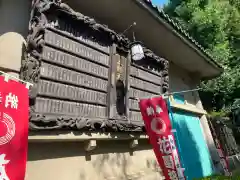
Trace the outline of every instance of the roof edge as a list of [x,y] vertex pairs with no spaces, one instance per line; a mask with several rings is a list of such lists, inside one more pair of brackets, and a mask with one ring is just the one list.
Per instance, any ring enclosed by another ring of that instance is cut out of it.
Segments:
[[134,0],[135,3],[149,12],[156,20],[162,24],[168,29],[172,32],[186,44],[192,49],[199,55],[205,59],[207,63],[208,63],[214,67],[219,71],[219,75],[224,71],[223,67],[219,64],[214,59],[205,49],[184,30],[179,26],[165,13],[163,11],[159,11],[158,8],[153,6],[151,2],[149,2],[146,0]]

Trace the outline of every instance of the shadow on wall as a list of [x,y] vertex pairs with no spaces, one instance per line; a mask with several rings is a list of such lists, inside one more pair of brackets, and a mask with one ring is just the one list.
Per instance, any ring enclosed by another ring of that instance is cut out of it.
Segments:
[[148,140],[139,140],[139,143],[141,143],[141,145],[133,150],[130,149],[129,146],[130,141],[124,140],[102,140],[97,141],[97,147],[96,149],[92,151],[87,153],[84,149],[84,142],[81,141],[77,142],[59,142],[33,143],[29,143],[29,152],[40,152],[36,154],[34,153],[29,153],[28,160],[29,161],[33,161],[49,159],[53,159],[65,157],[84,156],[85,156],[86,161],[87,161],[91,160],[89,156],[94,155],[113,153],[127,153],[131,156],[133,156],[133,153],[136,152],[151,149],[151,145],[146,141]]
[[[109,167],[111,172],[111,176],[116,177],[120,180],[124,180],[133,179],[138,180],[146,178],[146,173],[147,175],[146,169],[149,169],[148,173],[156,172],[159,173],[160,169],[154,155],[153,156],[154,159],[144,157],[144,154],[136,156],[137,158],[133,159],[137,162],[133,163],[132,161],[126,153],[115,153],[114,157],[109,154],[104,154],[100,156],[94,162],[93,160],[93,165],[97,171],[97,172],[101,172],[106,180],[111,179],[109,176],[108,172],[104,172],[104,167],[108,166]],[[143,151],[149,149],[151,153],[151,146],[145,141],[146,142],[143,141],[139,143],[142,145],[141,148],[137,148],[134,152],[133,151],[129,151],[129,155],[131,156],[135,155],[134,153],[138,153],[138,151]],[[138,167],[138,163],[142,163],[143,162],[146,164],[142,164]],[[121,147],[116,144],[116,148],[118,149]],[[136,172],[133,174],[129,173],[131,172]],[[158,179],[157,177],[156,180],[160,180],[159,179],[159,176]],[[132,166],[137,166],[135,167],[130,167]],[[154,180],[155,178],[150,179]],[[144,169],[140,169],[143,168],[144,166]]]
[[[97,141],[97,148],[91,152],[89,154],[83,150],[84,144],[83,142],[69,142],[43,143],[29,143],[29,151],[28,160],[29,162],[34,161],[49,160],[72,157],[83,158],[79,165],[79,180],[86,180],[92,175],[88,173],[94,173],[102,177],[101,179],[108,180],[112,179],[121,180],[133,179],[137,180],[141,180],[144,176],[146,180],[146,174],[158,174],[158,177],[154,178],[149,178],[149,180],[159,180],[160,174],[158,165],[155,159],[155,155],[152,154],[151,147],[147,140],[139,140],[139,146],[132,151],[129,147],[129,141],[125,140],[120,140],[116,141]],[[150,152],[150,156],[143,153],[146,150]],[[88,167],[93,168],[93,171],[89,170],[88,172]]]
[[[212,175],[213,170],[213,166],[212,162],[211,157],[209,154],[208,149],[206,143],[202,137],[200,136],[201,134],[201,129],[200,128],[196,128],[197,119],[190,119],[191,115],[186,115],[186,113],[180,112],[178,112],[177,115],[174,120],[175,121],[174,125],[174,129],[176,129],[175,139],[178,141],[177,145],[180,157],[180,158],[183,168],[185,168],[185,173],[184,173],[187,178],[187,179],[191,180],[195,178],[199,178],[207,176]],[[189,117],[189,119],[183,119],[187,117]],[[191,122],[189,124],[189,121],[193,121]]]

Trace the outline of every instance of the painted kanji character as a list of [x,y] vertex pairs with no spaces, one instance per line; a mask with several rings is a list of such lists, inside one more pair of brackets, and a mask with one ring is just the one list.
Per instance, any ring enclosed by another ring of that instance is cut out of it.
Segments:
[[177,168],[177,173],[179,180],[185,180],[184,173],[182,172],[186,169],[182,168]]
[[226,173],[225,171],[225,175],[228,176],[232,176],[232,172],[229,172],[228,169]]
[[5,168],[5,165],[9,163],[10,161],[9,160],[5,160],[5,156],[7,155],[3,154],[0,154],[0,180],[10,180],[8,176],[7,175]]
[[220,157],[221,158],[225,157],[224,156],[223,153],[221,149],[217,149],[218,153],[218,154]]
[[180,164],[177,152],[178,151],[174,150],[172,151],[173,159],[175,163],[176,168],[180,168]]
[[168,135],[168,137],[172,150],[175,150],[176,149],[175,142],[172,135]]
[[10,92],[6,97],[5,105],[6,109],[9,105],[10,103],[10,107],[16,109],[18,108],[18,97]]
[[164,136],[163,138],[159,138],[158,141],[158,143],[160,147],[160,151],[164,154],[171,154],[172,152],[171,146],[169,140],[169,139]]
[[226,161],[223,159],[221,159],[220,162],[224,168],[227,167]]
[[168,170],[168,173],[170,180],[178,180],[178,177],[176,171],[172,170]]
[[147,115],[150,116],[154,114],[154,110],[153,107],[149,106],[148,108],[147,106],[146,112],[147,110]]
[[225,176],[229,176],[230,175],[228,169],[226,168],[224,168],[224,172]]
[[174,169],[174,164],[173,157],[170,155],[165,155],[167,156],[162,156],[164,163],[165,167],[167,168]]
[[162,108],[161,107],[157,105],[156,108],[156,113],[161,114],[159,113],[163,112]]
[[215,141],[217,149],[218,148],[220,148],[220,143],[217,139]]

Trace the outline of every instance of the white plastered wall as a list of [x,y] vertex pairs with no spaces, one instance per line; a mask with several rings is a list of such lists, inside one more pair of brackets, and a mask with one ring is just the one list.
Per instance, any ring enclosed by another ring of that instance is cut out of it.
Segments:
[[[193,86],[193,80],[191,79],[189,74],[181,68],[174,64],[170,63],[169,75],[170,91],[171,92],[175,92],[179,91],[190,90],[196,87]],[[196,105],[196,98],[194,92],[184,93],[184,97],[187,102],[192,105]]]
[[84,150],[82,142],[64,142],[36,143],[29,143],[29,153],[28,158],[26,180],[50,180],[54,179],[61,180],[124,180],[128,179],[141,180],[161,180],[162,176],[158,167],[155,156],[150,146],[145,139],[144,142],[138,142],[142,145],[134,151],[131,151],[128,145],[129,141],[103,141],[97,141],[97,148],[92,152],[87,153]]
[[[170,91],[173,92],[185,90],[189,90],[197,88],[197,84],[198,85],[200,81],[197,77],[193,75],[188,73],[181,68],[173,64],[170,64],[169,77],[170,87]],[[219,158],[213,139],[207,120],[206,116],[207,115],[198,113],[198,115],[200,118],[201,123],[203,130],[205,139],[209,149],[211,156],[214,161],[219,161]],[[199,97],[199,95],[197,91],[194,92],[186,93],[185,92],[184,97],[186,101],[186,105],[185,106],[190,110],[188,111],[194,110],[191,112],[195,111],[195,107],[196,108],[200,110],[204,110],[204,108]]]

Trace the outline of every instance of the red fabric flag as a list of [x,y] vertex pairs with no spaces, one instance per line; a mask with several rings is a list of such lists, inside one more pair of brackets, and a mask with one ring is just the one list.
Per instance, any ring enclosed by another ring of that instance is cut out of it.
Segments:
[[9,80],[8,82],[4,81],[4,77],[0,76],[0,180],[24,180],[25,175],[26,163],[27,159],[28,139],[28,108],[29,104],[28,95],[28,90],[25,85],[15,81]]
[[168,111],[166,104],[163,98],[160,96],[149,99],[145,99],[141,100],[139,104],[141,112],[145,125],[146,130],[149,137],[150,142],[152,145],[158,162],[162,170],[166,180],[174,180],[185,179],[181,166],[172,131],[171,123],[169,118]]
[[224,175],[228,176],[232,176],[232,174],[229,170],[229,163],[226,156],[223,151],[222,148],[222,146],[217,137],[217,135],[213,126],[211,122],[212,121],[209,121],[209,125],[211,130],[214,142],[217,149],[218,154],[220,158],[220,162],[222,167],[224,171]]
[[222,166],[224,171],[224,175],[227,176],[232,176],[232,174],[229,170],[229,166],[227,158],[224,153],[222,149],[222,147],[220,143],[217,138],[218,137],[214,137],[214,141],[217,149],[218,154],[220,158],[220,162]]

